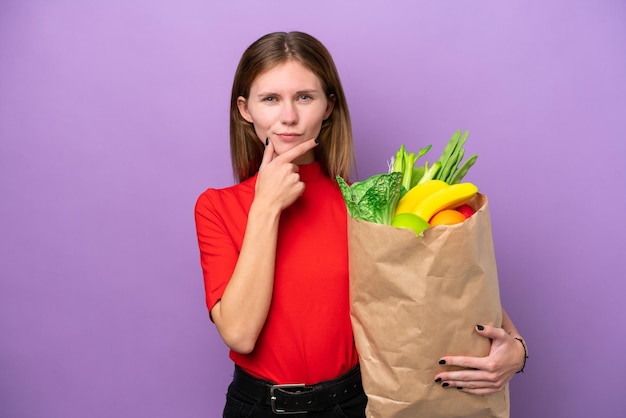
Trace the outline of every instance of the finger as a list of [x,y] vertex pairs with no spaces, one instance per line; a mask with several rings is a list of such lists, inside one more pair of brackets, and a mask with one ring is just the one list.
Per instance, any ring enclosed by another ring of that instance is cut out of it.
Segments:
[[463,392],[470,393],[476,395],[486,395],[496,393],[501,391],[503,389],[495,388],[486,388],[474,389],[461,387],[457,387],[457,389]]
[[434,379],[434,383],[439,385],[443,388],[458,388],[467,390],[496,389],[502,388],[501,380],[497,379],[494,380],[489,374],[481,373],[479,374],[457,375],[451,376],[453,375],[442,374]]
[[464,382],[483,382],[483,385],[498,380],[497,374],[486,371],[473,369],[467,369],[463,370],[459,370],[439,373],[434,378],[436,383]]
[[274,148],[273,143],[268,139],[270,138],[266,138],[266,143],[260,167],[262,167],[266,165],[273,160],[274,156]]
[[503,338],[508,335],[504,329],[490,326],[486,325],[477,325],[475,328],[476,332],[482,336],[493,340],[494,339]]
[[318,145],[317,137],[313,139],[308,140],[296,146],[276,157],[276,159],[280,159],[282,161],[287,162],[291,162],[304,154]]
[[506,380],[501,379],[495,380],[473,380],[475,379],[461,380],[450,379],[448,380],[442,380],[438,382],[442,388],[456,388],[460,390],[464,390],[469,392],[476,393],[476,391],[488,390],[493,391],[498,391],[502,389],[506,386]]
[[450,366],[455,366],[460,367],[466,369],[486,369],[488,361],[486,357],[455,356],[447,356],[440,359],[439,364]]
[[445,382],[440,386],[445,389],[455,389],[461,392],[471,393],[475,395],[487,395],[491,393],[495,393],[500,391],[505,388],[498,386],[488,385],[484,385],[483,382]]

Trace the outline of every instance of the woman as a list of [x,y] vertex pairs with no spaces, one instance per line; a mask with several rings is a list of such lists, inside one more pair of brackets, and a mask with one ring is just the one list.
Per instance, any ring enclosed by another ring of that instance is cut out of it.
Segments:
[[[346,208],[335,180],[336,174],[347,179],[354,162],[350,118],[342,86],[331,55],[317,39],[300,32],[266,34],[244,52],[236,72],[232,90],[230,118],[232,164],[238,184],[224,189],[208,189],[198,198],[195,215],[209,312],[235,363],[235,374],[228,391],[224,417],[264,417],[283,412],[306,412],[308,417],[365,417],[366,398],[361,385],[357,354],[353,338],[349,312]],[[475,369],[444,373],[434,377],[445,387],[459,387],[468,392],[483,393],[499,390],[523,364],[523,352],[520,344],[507,333],[518,336],[507,315],[504,329],[485,328],[476,332],[493,339],[492,352],[487,358],[443,357],[441,361]]]

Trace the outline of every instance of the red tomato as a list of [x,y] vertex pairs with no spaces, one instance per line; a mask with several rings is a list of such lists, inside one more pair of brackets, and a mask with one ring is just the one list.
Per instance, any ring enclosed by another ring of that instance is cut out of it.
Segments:
[[469,205],[467,204],[465,204],[460,206],[455,209],[456,210],[460,212],[467,218],[471,217],[476,211]]

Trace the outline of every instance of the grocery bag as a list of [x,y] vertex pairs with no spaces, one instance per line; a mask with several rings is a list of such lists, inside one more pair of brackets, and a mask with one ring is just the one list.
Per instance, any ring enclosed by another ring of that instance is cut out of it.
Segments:
[[368,418],[394,418],[509,417],[509,386],[500,392],[487,395],[475,395],[452,389],[445,389],[434,381],[434,375],[448,367],[437,363],[445,355],[487,356],[490,350],[490,340],[475,333],[476,324],[502,326],[502,311],[487,197],[479,192],[470,203],[477,212],[460,224],[428,228],[420,238],[412,231],[360,220],[349,217],[348,224],[351,318],[360,361],[364,388],[368,398],[366,414]]

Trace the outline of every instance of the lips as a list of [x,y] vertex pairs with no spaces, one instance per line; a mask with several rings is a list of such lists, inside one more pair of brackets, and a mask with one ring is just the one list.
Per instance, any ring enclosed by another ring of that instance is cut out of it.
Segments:
[[276,136],[283,141],[288,142],[292,142],[297,140],[301,138],[301,134],[295,133],[280,133],[276,135]]

